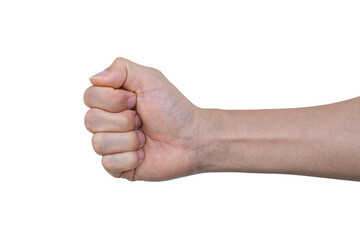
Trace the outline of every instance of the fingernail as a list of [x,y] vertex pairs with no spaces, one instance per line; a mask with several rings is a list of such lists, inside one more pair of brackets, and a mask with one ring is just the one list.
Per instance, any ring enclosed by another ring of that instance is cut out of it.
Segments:
[[105,75],[105,74],[109,71],[105,70],[101,72],[94,75],[95,76],[90,77],[90,79],[96,79],[100,77],[101,76]]
[[115,177],[115,178],[119,178],[121,176],[122,172],[118,172],[120,173],[115,173],[111,175]]
[[145,141],[145,135],[140,131],[138,131],[137,134],[138,134],[140,146],[144,146],[143,145]]
[[140,116],[137,114],[136,113],[135,120],[135,127],[137,128],[141,126],[142,122]]
[[128,108],[131,109],[135,107],[136,103],[136,96],[133,96],[129,98],[128,101]]
[[139,160],[143,160],[144,156],[144,153],[142,149],[141,149],[137,151],[139,158]]

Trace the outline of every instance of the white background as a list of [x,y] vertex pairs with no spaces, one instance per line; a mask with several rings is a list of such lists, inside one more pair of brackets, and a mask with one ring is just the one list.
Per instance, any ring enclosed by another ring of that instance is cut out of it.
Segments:
[[91,146],[91,134],[87,132],[83,124],[83,117],[87,109],[82,101],[83,92],[89,85],[88,77],[108,67],[117,56],[160,69],[195,105],[208,108],[246,109],[299,107],[330,103],[359,96],[360,62],[360,1],[223,1],[12,1],[0,0],[0,82],[1,140],[0,179],[0,239],[359,239],[360,183],[356,182],[297,176],[236,173],[220,173],[204,174],[163,182],[130,182],[113,178],[103,170],[99,156],[94,153]]

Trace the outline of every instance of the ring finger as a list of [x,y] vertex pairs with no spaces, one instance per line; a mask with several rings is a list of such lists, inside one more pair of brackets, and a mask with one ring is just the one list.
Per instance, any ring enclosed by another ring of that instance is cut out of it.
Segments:
[[132,151],[136,150],[140,148],[144,145],[145,141],[145,135],[140,131],[130,131],[132,132],[120,133],[95,133],[92,140],[93,147],[96,153],[100,155],[104,155],[125,152]]
[[116,113],[112,113],[96,108],[92,108],[86,113],[85,118],[85,125],[88,130],[93,133],[98,132],[126,132],[131,131],[140,127],[142,123],[139,115],[134,111],[130,110],[126,110],[122,112]]

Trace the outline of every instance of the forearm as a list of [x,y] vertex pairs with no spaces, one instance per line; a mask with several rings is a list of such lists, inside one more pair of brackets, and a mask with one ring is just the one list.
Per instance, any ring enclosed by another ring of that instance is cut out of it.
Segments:
[[202,143],[199,147],[199,155],[202,171],[228,171],[273,173],[296,174],[356,180],[360,180],[360,97],[343,102],[315,107],[293,109],[251,110],[228,111],[224,110],[202,110],[202,114],[209,124],[203,124],[203,135]]

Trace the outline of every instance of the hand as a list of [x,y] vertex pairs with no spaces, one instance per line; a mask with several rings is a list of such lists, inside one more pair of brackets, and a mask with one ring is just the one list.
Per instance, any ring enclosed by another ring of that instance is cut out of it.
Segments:
[[90,108],[85,117],[85,124],[88,130],[94,133],[93,140],[93,148],[98,154],[103,155],[102,162],[105,170],[115,177],[121,177],[130,180],[142,180],[153,181],[166,180],[198,173],[200,164],[197,159],[198,136],[200,127],[201,111],[183,96],[166,78],[161,72],[155,69],[139,65],[123,58],[117,58],[109,68],[89,79],[93,85],[86,90],[84,96],[84,102]]
[[359,161],[360,157],[359,145],[360,137],[356,129],[360,129],[360,98],[327,105],[307,108],[260,110],[235,110],[199,109],[184,97],[158,70],[136,64],[123,58],[117,58],[110,67],[90,79],[94,86],[87,89],[84,96],[85,104],[91,108],[86,115],[85,124],[88,130],[94,133],[93,146],[96,152],[103,155],[102,162],[105,169],[113,176],[134,180],[161,181],[202,172],[227,171],[295,174],[356,180],[360,179]]

